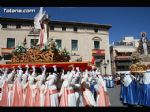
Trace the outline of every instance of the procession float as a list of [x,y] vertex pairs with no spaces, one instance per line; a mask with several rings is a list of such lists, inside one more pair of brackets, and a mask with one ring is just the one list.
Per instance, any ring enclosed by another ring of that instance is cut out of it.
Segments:
[[70,55],[66,48],[60,49],[57,46],[57,44],[54,39],[49,37],[49,33],[48,22],[49,24],[48,14],[45,13],[47,12],[44,12],[42,7],[41,7],[39,12],[34,18],[34,28],[28,33],[34,34],[38,34],[39,36],[38,43],[30,48],[27,48],[26,45],[26,41],[25,39],[23,43],[18,44],[12,52],[12,55],[11,62],[6,62],[6,64],[1,64],[0,67],[12,67],[12,66],[16,67],[19,65],[24,68],[27,64],[30,66],[34,65],[37,67],[41,67],[39,66],[45,65],[48,67],[53,67],[51,66],[55,65],[58,67],[60,67],[66,69],[70,66],[79,67],[82,69],[90,68],[89,63],[87,62],[82,62],[82,60],[80,60],[77,62],[70,62]]
[[133,52],[131,56],[132,60],[132,64],[133,63],[130,67],[131,74],[132,73],[143,73],[148,69],[150,69],[150,42],[147,37],[145,32],[142,32],[141,35],[141,39],[139,41],[139,45],[136,52]]

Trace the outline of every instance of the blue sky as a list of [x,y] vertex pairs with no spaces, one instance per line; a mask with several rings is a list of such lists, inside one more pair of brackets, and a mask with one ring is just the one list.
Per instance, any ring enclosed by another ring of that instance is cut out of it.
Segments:
[[[150,7],[44,7],[44,9],[49,15],[50,19],[55,20],[72,21],[81,22],[85,22],[103,24],[107,24],[112,25],[112,28],[110,30],[110,43],[114,41],[118,41],[122,38],[126,36],[133,36],[136,38],[140,38],[140,32],[144,31],[147,32],[148,39],[150,39]],[[39,10],[39,7],[1,7],[0,10],[0,16],[3,17],[26,18],[33,18]],[[4,12],[4,8],[9,9],[9,8],[14,9],[34,9],[37,11],[34,13],[28,13],[24,14],[12,13],[14,14],[6,13]]]

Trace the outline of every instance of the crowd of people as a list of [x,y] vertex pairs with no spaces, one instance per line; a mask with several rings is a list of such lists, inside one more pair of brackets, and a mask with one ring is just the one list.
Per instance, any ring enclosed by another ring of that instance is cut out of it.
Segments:
[[106,83],[106,87],[109,88],[114,88],[115,84],[114,86],[114,80],[112,75],[107,75],[103,77],[105,78],[104,79]]
[[133,75],[129,72],[126,73],[122,76],[121,81],[121,100],[125,105],[128,104],[126,105],[142,106],[150,106],[150,70],[146,70],[146,72],[144,73],[140,73]]
[[9,68],[1,68],[0,71],[0,86],[1,90],[0,97],[0,106],[35,106],[62,107],[96,107],[94,106],[103,107],[107,107],[111,105],[107,91],[106,83],[104,79],[101,75],[98,69],[91,68],[93,69],[90,70],[80,71],[80,67],[72,67],[72,69],[67,71],[61,70],[58,74],[58,69],[54,64],[52,72],[48,69],[51,69],[45,66],[46,65],[41,66],[41,73],[37,72],[37,68],[35,66],[29,67],[27,64],[24,70],[21,66]]

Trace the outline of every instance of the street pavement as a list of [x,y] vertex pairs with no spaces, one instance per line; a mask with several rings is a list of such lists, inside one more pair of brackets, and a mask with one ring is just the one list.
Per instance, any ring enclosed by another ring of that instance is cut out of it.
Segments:
[[107,90],[109,97],[111,105],[111,107],[124,107],[124,106],[120,100],[120,92],[121,86],[119,85],[115,86],[117,87],[111,88],[107,88]]

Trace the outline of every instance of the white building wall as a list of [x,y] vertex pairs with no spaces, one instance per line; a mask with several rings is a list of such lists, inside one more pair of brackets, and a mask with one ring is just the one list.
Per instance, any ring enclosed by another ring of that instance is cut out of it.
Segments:
[[[110,74],[111,74],[111,62],[110,58],[109,41],[109,36],[108,32],[104,31],[105,32],[101,31],[101,33],[94,33],[94,30],[92,34],[91,32],[93,31],[86,33],[88,32],[79,32],[80,31],[78,28],[78,32],[61,31],[50,31],[49,34],[50,38],[57,39],[61,39],[62,41],[62,48],[66,48],[70,53],[75,53],[78,55],[74,56],[71,55],[71,61],[73,61],[79,57],[82,56],[82,60],[85,61],[91,61],[92,57],[92,49],[94,49],[94,41],[92,39],[97,36],[101,38],[103,40],[100,43],[100,49],[104,49],[105,51],[105,61],[109,60],[109,62],[107,68],[107,73]],[[78,40],[78,51],[72,51],[71,48],[71,40]],[[102,69],[102,73],[104,74],[104,69]]]
[[139,46],[139,40],[141,39],[134,39],[134,37],[130,36],[132,37],[125,37],[123,41],[123,42],[127,42],[128,43],[133,42],[136,48]]
[[[92,39],[95,37],[99,37],[103,40],[100,43],[100,49],[104,49],[105,51],[105,57],[106,63],[108,59],[109,61],[109,63],[107,67],[107,74],[111,74],[111,67],[109,44],[109,35],[108,31],[102,31],[102,30],[97,33],[94,32],[94,29],[88,29],[90,28],[85,29],[81,29],[81,31],[79,27],[77,32],[75,32],[73,31],[73,27],[71,28],[66,27],[66,31],[62,31],[62,28],[60,27],[55,27],[55,30],[49,32],[49,37],[55,39],[61,39],[62,41],[62,48],[66,48],[70,53],[75,53],[78,55],[76,56],[72,56],[71,54],[71,61],[73,61],[81,56],[83,61],[91,61],[92,57],[92,49],[94,49],[94,42]],[[36,39],[39,37],[37,36],[28,36],[29,33],[31,28],[30,26],[22,26],[23,29],[14,29],[16,28],[10,29],[4,29],[0,30],[0,37],[1,39],[0,44],[0,48],[4,48],[8,47],[7,46],[7,38],[11,37],[15,38],[15,45],[19,44],[17,43],[22,43],[24,40],[26,34],[27,43],[26,47],[30,47],[30,43],[31,39]],[[71,39],[78,40],[78,51],[72,52],[71,47]],[[104,75],[104,67],[102,67],[102,72]],[[0,49],[0,53],[1,53],[1,49]]]
[[[16,47],[18,43],[22,43],[24,41],[25,35],[27,35],[28,34],[30,30],[24,30],[10,29],[1,29],[0,32],[0,48],[8,48],[7,47],[7,38],[15,38],[15,45]],[[27,38],[27,44],[29,42],[29,38]],[[1,49],[0,50],[0,55],[1,53]]]

